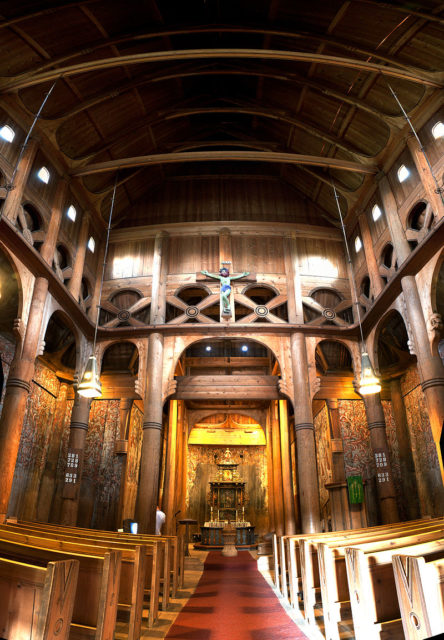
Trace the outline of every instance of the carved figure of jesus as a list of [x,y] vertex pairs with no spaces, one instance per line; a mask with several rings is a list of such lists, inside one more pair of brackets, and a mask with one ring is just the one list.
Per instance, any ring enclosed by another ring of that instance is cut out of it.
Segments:
[[245,272],[236,276],[230,276],[229,271],[226,267],[222,267],[219,272],[219,274],[212,274],[205,270],[201,271],[202,274],[219,280],[220,282],[220,296],[222,312],[222,315],[227,316],[231,316],[230,296],[231,292],[231,281],[242,278],[249,275],[250,272]]

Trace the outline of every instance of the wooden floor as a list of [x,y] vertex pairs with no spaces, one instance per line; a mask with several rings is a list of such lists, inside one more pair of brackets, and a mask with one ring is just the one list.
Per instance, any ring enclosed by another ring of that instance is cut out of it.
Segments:
[[[159,611],[159,618],[151,629],[147,629],[147,624],[148,610],[144,610],[142,632],[141,638],[148,640],[154,639],[158,640],[164,638],[181,610],[195,590],[203,571],[203,564],[208,554],[208,551],[195,550],[190,548],[191,557],[185,557],[185,588],[178,591],[176,599],[170,601],[169,611]],[[125,640],[127,637],[128,627],[128,623],[118,620],[116,625],[115,640]]]

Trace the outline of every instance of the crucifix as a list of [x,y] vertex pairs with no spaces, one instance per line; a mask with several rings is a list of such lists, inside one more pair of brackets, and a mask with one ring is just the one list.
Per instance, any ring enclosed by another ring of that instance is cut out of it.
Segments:
[[230,301],[231,289],[231,281],[240,279],[249,276],[251,272],[244,272],[241,274],[231,276],[228,267],[224,265],[231,263],[226,262],[222,262],[222,266],[218,274],[209,273],[207,270],[203,270],[199,273],[207,277],[216,279],[220,281],[220,295],[221,317],[225,318],[229,318],[233,315]]

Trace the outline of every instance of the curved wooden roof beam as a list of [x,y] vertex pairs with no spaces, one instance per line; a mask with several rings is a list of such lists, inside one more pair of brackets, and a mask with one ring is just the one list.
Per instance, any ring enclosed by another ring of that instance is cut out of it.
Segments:
[[319,130],[311,125],[307,125],[304,121],[295,119],[278,109],[267,109],[246,105],[247,106],[186,107],[181,107],[174,110],[157,112],[153,118],[143,118],[138,121],[133,121],[130,126],[121,131],[115,136],[103,144],[85,152],[82,156],[78,156],[72,159],[78,162],[84,161],[108,150],[123,140],[127,141],[132,137],[139,136],[141,129],[154,125],[159,122],[208,113],[244,114],[268,118],[284,122],[310,133],[322,141],[339,148],[346,153],[361,160],[369,157],[342,140],[332,135]]
[[180,163],[218,161],[244,161],[299,164],[313,166],[319,166],[367,174],[377,173],[378,169],[376,165],[366,165],[333,158],[278,152],[237,151],[225,150],[223,151],[213,151],[154,154],[142,156],[125,158],[89,165],[70,171],[71,175],[78,177],[109,172],[136,167]]
[[260,49],[224,49],[197,49],[150,52],[92,60],[34,74],[21,74],[11,78],[0,78],[0,90],[4,92],[10,92],[52,81],[62,77],[70,77],[84,73],[124,66],[184,60],[231,59],[259,59],[309,63],[334,66],[342,68],[351,68],[372,73],[381,73],[385,75],[439,89],[444,83],[444,72],[429,72],[413,67],[408,70],[352,58],[348,58],[324,54],[295,51]]
[[124,93],[151,83],[183,78],[210,75],[256,76],[283,82],[288,82],[307,87],[326,96],[331,97],[372,115],[381,120],[389,127],[398,129],[399,125],[395,121],[403,116],[391,116],[386,114],[362,100],[347,94],[327,87],[309,78],[305,78],[296,74],[280,73],[271,69],[250,69],[246,67],[238,69],[209,69],[206,65],[203,69],[201,65],[193,69],[192,65],[181,71],[178,67],[173,67],[174,71],[164,72],[125,82],[106,91],[98,93],[84,100],[65,112],[48,117],[41,116],[40,120],[58,120],[63,121],[79,113]]
[[270,108],[257,107],[239,101],[238,104],[228,107],[201,107],[180,109],[169,114],[169,112],[159,112],[159,116],[164,120],[168,120],[185,117],[192,115],[196,115],[218,113],[229,113],[250,115],[268,118],[285,122],[297,128],[302,130],[319,139],[340,149],[346,153],[359,158],[370,158],[370,157],[339,138],[330,134],[326,133],[302,120],[293,117],[283,110]]
[[135,35],[125,35],[112,38],[104,38],[95,44],[77,49],[65,55],[57,57],[36,66],[24,72],[33,74],[42,72],[52,67],[63,64],[77,57],[90,54],[101,49],[113,46],[152,39],[169,38],[173,36],[193,36],[200,34],[224,33],[248,35],[262,35],[266,38],[277,37],[293,39],[310,39],[321,44],[332,45],[364,56],[373,58],[391,65],[409,70],[411,66],[401,62],[394,57],[385,55],[376,50],[364,48],[357,43],[351,42],[329,35],[312,33],[308,31],[291,31],[287,29],[257,26],[234,26],[219,24],[221,25],[201,25],[197,26],[191,25],[187,28],[179,27],[151,32],[147,32]]

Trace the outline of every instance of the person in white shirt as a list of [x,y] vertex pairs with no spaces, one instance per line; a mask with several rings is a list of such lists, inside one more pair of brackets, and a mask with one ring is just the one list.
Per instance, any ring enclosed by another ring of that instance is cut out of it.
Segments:
[[165,513],[164,512],[160,510],[159,506],[157,506],[156,517],[156,535],[160,535],[161,533],[161,529],[165,521],[166,517]]

